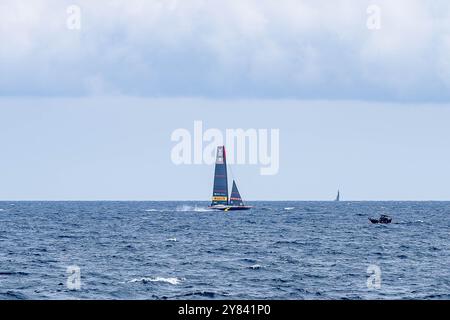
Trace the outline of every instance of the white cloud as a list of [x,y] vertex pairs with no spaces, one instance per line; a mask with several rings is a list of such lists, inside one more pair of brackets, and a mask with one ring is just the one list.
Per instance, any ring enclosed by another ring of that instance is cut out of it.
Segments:
[[[444,0],[429,2],[418,0],[375,0],[371,1],[349,0],[328,1],[298,0],[219,0],[215,1],[197,0],[60,1],[56,0],[1,0],[0,9],[0,95],[79,95],[117,93],[133,95],[166,96],[255,97],[276,97],[411,100],[450,100],[450,44],[450,3]],[[81,7],[81,31],[70,30],[66,27],[67,7],[73,4]],[[366,28],[367,8],[372,3],[381,8],[381,29],[374,31]]]

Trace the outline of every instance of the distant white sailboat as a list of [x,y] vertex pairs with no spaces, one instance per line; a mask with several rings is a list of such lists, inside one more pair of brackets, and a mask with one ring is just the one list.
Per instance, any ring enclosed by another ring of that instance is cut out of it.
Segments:
[[338,189],[337,195],[335,201],[338,202],[340,201],[340,192]]

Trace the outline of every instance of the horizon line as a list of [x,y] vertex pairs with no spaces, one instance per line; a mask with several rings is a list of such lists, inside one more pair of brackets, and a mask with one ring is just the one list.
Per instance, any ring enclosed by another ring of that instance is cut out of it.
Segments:
[[[4,199],[0,199],[0,202],[210,202],[210,200],[184,200],[180,199],[176,200],[172,199],[166,200],[161,200],[125,199],[22,199],[18,200]],[[429,199],[427,200],[400,199],[396,199],[356,200],[342,200],[338,201],[332,200],[314,200],[300,199],[294,200],[247,200],[244,202],[450,202],[450,199],[444,200]]]

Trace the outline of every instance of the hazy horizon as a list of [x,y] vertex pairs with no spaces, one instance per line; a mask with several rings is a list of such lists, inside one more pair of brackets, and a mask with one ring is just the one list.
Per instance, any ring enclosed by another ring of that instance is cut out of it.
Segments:
[[[450,107],[441,104],[405,106],[385,103],[257,100],[222,101],[203,99],[155,99],[122,97],[81,99],[77,98],[0,99],[0,111],[2,118],[0,141],[2,152],[0,159],[0,199],[13,200],[27,199],[66,200],[126,199],[141,200],[209,200],[212,192],[213,164],[175,165],[171,159],[171,150],[177,143],[170,140],[172,132],[182,127],[193,133],[194,121],[201,119],[205,128],[216,128],[223,131],[229,128],[277,128],[280,132],[279,171],[273,175],[260,175],[260,164],[233,164],[231,168],[244,200],[260,199],[273,200],[332,200],[340,188],[343,200],[447,200],[450,175],[447,165],[450,161],[450,128],[447,124],[450,117]],[[236,118],[226,116],[240,114]],[[218,117],[219,110],[224,114]]]

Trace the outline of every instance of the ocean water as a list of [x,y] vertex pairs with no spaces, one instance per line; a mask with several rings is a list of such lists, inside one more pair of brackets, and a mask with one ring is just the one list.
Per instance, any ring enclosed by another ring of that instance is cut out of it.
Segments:
[[[254,210],[223,213],[205,209],[208,203],[196,202],[0,202],[0,299],[450,299],[450,202],[259,202]],[[69,266],[79,266],[79,291],[67,286]],[[372,225],[367,217],[388,214],[394,218],[391,225]],[[368,286],[371,265],[380,267],[380,287]]]

